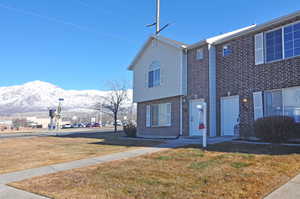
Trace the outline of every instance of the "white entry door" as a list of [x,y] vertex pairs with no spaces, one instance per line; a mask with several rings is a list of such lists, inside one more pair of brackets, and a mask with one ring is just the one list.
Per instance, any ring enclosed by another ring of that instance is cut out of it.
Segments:
[[[202,100],[194,100],[190,102],[190,124],[190,136],[202,136],[204,131],[207,131],[207,124],[206,120],[207,108],[206,103]],[[203,128],[199,129],[199,127],[200,126]]]
[[231,96],[229,97],[225,97],[221,98],[221,135],[226,136],[233,136],[234,134],[234,129],[235,125],[239,122],[239,96]]

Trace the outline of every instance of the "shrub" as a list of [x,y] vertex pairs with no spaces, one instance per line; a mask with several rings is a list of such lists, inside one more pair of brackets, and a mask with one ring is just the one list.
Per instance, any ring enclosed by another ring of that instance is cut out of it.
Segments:
[[262,139],[263,141],[274,142],[282,142],[286,141],[292,136],[295,131],[296,127],[296,123],[295,123],[293,118],[292,117],[284,116],[273,116],[269,117],[261,118],[255,121],[254,126],[254,130],[256,137]]
[[136,137],[136,134],[137,130],[135,125],[131,123],[129,123],[125,125],[124,124],[123,129],[125,133],[128,137]]

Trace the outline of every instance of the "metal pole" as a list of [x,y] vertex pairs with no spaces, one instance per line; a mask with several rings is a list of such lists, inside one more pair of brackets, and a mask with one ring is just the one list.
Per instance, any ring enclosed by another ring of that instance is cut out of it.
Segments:
[[206,148],[207,146],[207,134],[206,129],[203,133],[203,148]]
[[160,0],[156,0],[156,35],[158,35],[160,30]]
[[103,107],[102,103],[100,107],[100,113],[99,111],[100,116],[99,120],[100,118],[100,122],[98,123],[100,123],[100,127],[103,127],[102,118],[102,107],[103,109],[102,105]]

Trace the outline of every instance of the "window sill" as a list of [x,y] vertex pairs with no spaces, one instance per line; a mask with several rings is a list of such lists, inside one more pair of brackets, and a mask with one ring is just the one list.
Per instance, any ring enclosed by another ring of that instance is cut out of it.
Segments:
[[300,55],[296,55],[298,56],[288,57],[290,58],[284,58],[271,61],[267,61],[269,62],[265,61],[265,63],[259,64],[257,65],[268,64],[269,64],[277,62],[284,61],[296,58],[299,58],[300,56]]

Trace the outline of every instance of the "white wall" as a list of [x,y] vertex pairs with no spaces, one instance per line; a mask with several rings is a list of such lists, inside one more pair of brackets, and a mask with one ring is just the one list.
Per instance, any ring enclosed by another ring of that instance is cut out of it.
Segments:
[[[181,67],[185,67],[187,66],[182,64],[186,61],[183,57],[183,50],[172,46],[163,42],[156,40],[152,40],[145,50],[142,55],[136,63],[133,70],[134,71],[133,84],[133,98],[134,102],[139,102],[146,101],[163,98],[175,96],[182,95],[186,93],[186,78],[183,77],[184,74],[182,72],[187,70]],[[154,61],[159,61],[161,66],[161,85],[153,88],[148,88],[147,79],[148,75],[148,71],[150,64]]]

